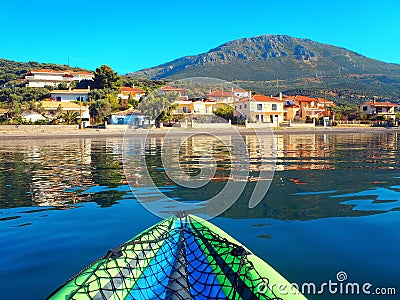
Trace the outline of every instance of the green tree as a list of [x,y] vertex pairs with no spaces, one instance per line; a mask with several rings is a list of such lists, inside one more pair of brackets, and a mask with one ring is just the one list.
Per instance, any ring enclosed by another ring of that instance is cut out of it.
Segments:
[[105,98],[110,104],[111,108],[112,113],[120,108],[120,105],[119,100],[117,96],[113,94],[107,94]]
[[111,106],[110,102],[106,99],[100,99],[91,103],[89,109],[91,117],[93,118],[95,123],[103,123],[107,117],[111,114]]
[[66,111],[62,113],[60,117],[61,117],[66,125],[77,124],[78,119],[80,116],[78,112],[68,111]]
[[156,122],[158,123],[167,121],[169,122],[171,121],[173,117],[173,113],[178,107],[179,106],[175,103],[171,105],[167,108],[167,109],[161,112],[161,114],[157,117]]
[[225,119],[226,120],[233,120],[233,114],[234,110],[232,106],[228,105],[225,105],[218,108],[214,111],[214,114],[220,117]]
[[110,67],[106,65],[102,65],[101,67],[96,69],[94,76],[93,87],[96,89],[107,89],[105,88],[117,90],[121,85],[121,82],[120,78],[117,73],[113,71]]
[[153,93],[150,94],[142,100],[138,106],[138,109],[142,111],[150,120],[155,120],[159,122],[161,118],[167,117],[167,113],[172,104],[179,98],[179,94],[172,92],[163,95],[159,94],[156,95]]

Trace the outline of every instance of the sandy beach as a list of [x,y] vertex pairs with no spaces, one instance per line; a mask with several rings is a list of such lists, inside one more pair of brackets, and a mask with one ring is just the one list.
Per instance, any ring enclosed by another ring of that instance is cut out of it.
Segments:
[[[272,133],[270,129],[260,129],[254,130],[241,127],[235,127],[231,129],[226,128],[200,129],[165,128],[159,129],[131,129],[124,126],[109,126],[106,128],[90,128],[80,129],[75,125],[64,125],[60,126],[48,125],[0,125],[0,140],[28,139],[79,138],[85,138],[108,137],[113,138],[124,137],[125,135],[134,136],[143,136],[147,135],[156,136],[162,136],[166,134],[174,134],[178,135],[190,133],[197,133],[206,132],[210,134],[222,135],[229,134],[234,131],[244,134],[267,134]],[[377,133],[400,132],[400,128],[370,127],[341,126],[339,127],[329,127],[325,128],[321,127],[309,128],[277,128],[272,129],[273,134],[308,134],[313,133],[317,134],[338,133],[346,134],[347,133]]]

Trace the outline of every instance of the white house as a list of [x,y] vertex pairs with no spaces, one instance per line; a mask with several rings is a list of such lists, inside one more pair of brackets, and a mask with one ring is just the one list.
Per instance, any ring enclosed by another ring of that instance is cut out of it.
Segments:
[[284,113],[284,101],[282,100],[262,95],[255,95],[249,98],[245,98],[238,101],[234,102],[234,115],[239,119],[245,119],[250,122],[259,123],[272,123],[277,125],[283,121]]
[[93,72],[81,71],[71,71],[67,70],[65,71],[46,69],[42,69],[38,70],[33,70],[26,74],[25,78],[28,82],[26,86],[29,87],[33,87],[56,86],[61,83],[66,83],[69,87],[72,81],[76,81],[80,82],[82,80],[93,80],[94,76]]
[[89,98],[90,88],[86,89],[79,89],[59,90],[54,90],[50,92],[51,94],[51,98],[52,98],[57,101],[66,102],[77,101],[88,102]]
[[89,108],[83,104],[79,104],[71,102],[51,101],[41,101],[41,106],[46,113],[50,113],[51,114],[58,110],[62,112],[64,112],[69,111],[78,113],[79,117],[84,121],[85,121],[89,122],[90,118]]
[[121,87],[120,90],[120,94],[119,92],[118,97],[119,99],[128,100],[130,96],[131,97],[134,99],[139,100],[140,100],[141,97],[145,96],[146,92],[147,91],[138,88],[132,87]]
[[234,89],[233,92],[234,96],[235,96],[240,99],[243,98],[249,97],[249,91],[247,91],[243,89]]
[[395,120],[396,118],[396,113],[395,108],[400,106],[396,104],[389,102],[378,102],[374,100],[370,102],[364,102],[364,103],[360,105],[360,112],[365,114],[369,117],[385,116],[386,117]]
[[40,120],[46,120],[46,118],[42,115],[39,113],[32,111],[24,111],[26,112],[22,112],[21,117],[24,120],[32,122],[36,122]]

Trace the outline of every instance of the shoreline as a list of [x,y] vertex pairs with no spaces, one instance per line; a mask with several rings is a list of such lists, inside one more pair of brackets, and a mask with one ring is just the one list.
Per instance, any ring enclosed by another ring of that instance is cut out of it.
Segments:
[[384,127],[369,127],[347,126],[339,126],[323,128],[324,127],[300,128],[284,128],[250,129],[242,127],[235,127],[232,129],[226,128],[194,129],[170,128],[166,127],[161,129],[129,129],[129,132],[126,132],[127,127],[121,126],[115,129],[111,125],[105,129],[93,128],[78,129],[77,125],[0,125],[0,140],[7,140],[45,139],[87,138],[122,138],[125,136],[135,137],[152,136],[163,136],[168,133],[174,135],[180,135],[190,133],[206,133],[218,135],[227,135],[233,132],[237,132],[243,135],[260,134],[269,134],[272,132],[275,134],[340,134],[363,133],[367,134],[376,133],[381,133],[400,132],[400,127],[395,127],[388,128]]

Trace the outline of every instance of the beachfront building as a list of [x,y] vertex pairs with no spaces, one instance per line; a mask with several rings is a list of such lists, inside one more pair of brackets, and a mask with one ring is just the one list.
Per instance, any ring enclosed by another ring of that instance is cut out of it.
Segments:
[[94,73],[85,71],[75,71],[65,70],[65,71],[46,69],[41,69],[39,70],[33,70],[26,74],[25,79],[29,82],[25,85],[28,87],[40,87],[51,86],[55,87],[61,83],[66,83],[68,88],[74,80],[79,82],[83,80],[93,80],[94,76]]
[[150,121],[141,111],[134,109],[130,109],[118,112],[112,113],[110,117],[110,125],[132,125],[133,127],[138,128],[146,126],[150,126],[154,124],[154,121]]
[[281,97],[284,102],[285,114],[285,119],[293,121],[296,120],[304,120],[307,118],[317,118],[329,116],[329,108],[335,105],[333,101],[326,100],[321,98],[314,98],[300,95],[291,96]]
[[175,93],[179,95],[179,97],[187,97],[187,91],[184,89],[172,86],[165,86],[157,90],[161,95],[166,95],[169,93]]
[[212,116],[214,111],[217,104],[215,101],[203,98],[199,98],[191,99],[180,98],[174,102],[176,108],[173,113],[174,118],[179,119],[183,118],[189,120],[198,121],[201,119],[206,119],[211,116]]
[[247,120],[253,123],[268,123],[275,124],[277,127],[284,119],[284,101],[279,99],[262,95],[255,95],[250,97],[244,98],[234,102],[234,116],[241,120]]
[[234,89],[233,91],[233,95],[239,99],[240,99],[244,98],[249,97],[250,92],[243,89]]
[[24,120],[30,122],[36,122],[44,120],[46,120],[46,118],[41,114],[37,112],[33,111],[24,111],[23,113],[22,111],[21,118]]
[[87,106],[83,104],[79,104],[72,102],[50,101],[41,101],[41,107],[44,111],[45,117],[47,114],[47,117],[51,118],[59,113],[67,112],[68,111],[77,113],[78,117],[82,119],[82,121],[84,121],[86,125],[89,125],[90,115],[88,106]]
[[396,118],[396,113],[395,108],[400,107],[398,106],[400,105],[389,102],[379,102],[374,100],[372,101],[362,103],[364,104],[359,105],[360,113],[367,115],[367,117],[372,119],[377,117],[379,116],[386,117],[384,118],[395,120]]
[[120,89],[120,93],[118,94],[118,98],[124,100],[132,99],[139,100],[140,100],[141,97],[145,96],[146,92],[147,91],[138,88],[132,87],[121,87]]
[[208,99],[219,103],[232,104],[234,104],[232,103],[240,98],[236,96],[235,97],[234,92],[220,90],[216,90],[206,95],[207,100]]
[[86,89],[78,89],[58,90],[53,90],[50,92],[52,100],[64,102],[78,101],[83,102],[88,102],[89,98],[90,88]]

